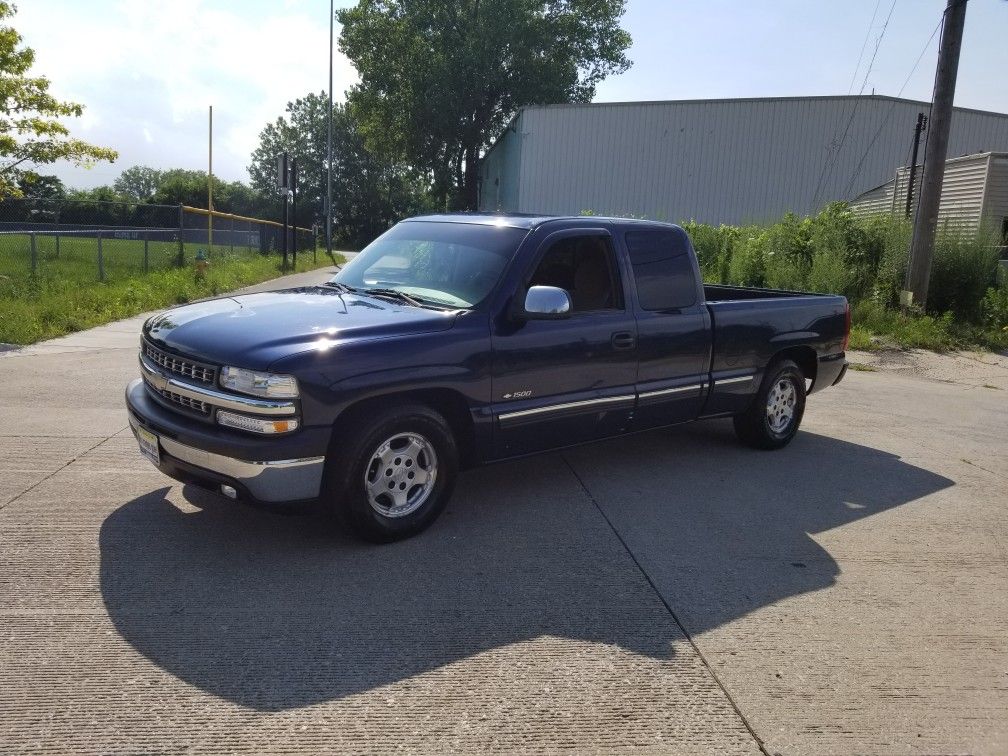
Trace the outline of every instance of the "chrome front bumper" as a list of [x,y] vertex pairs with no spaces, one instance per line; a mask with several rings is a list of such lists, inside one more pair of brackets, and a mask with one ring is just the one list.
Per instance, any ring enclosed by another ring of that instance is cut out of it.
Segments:
[[[319,496],[325,460],[324,456],[268,461],[247,461],[203,450],[160,435],[158,439],[162,455],[211,474],[213,481],[224,477],[226,484],[237,483],[253,498],[265,502],[278,502],[311,499]],[[135,437],[139,423],[130,411],[129,422]],[[163,460],[162,471],[169,475],[167,460]],[[141,381],[137,378],[127,390],[127,394]]]

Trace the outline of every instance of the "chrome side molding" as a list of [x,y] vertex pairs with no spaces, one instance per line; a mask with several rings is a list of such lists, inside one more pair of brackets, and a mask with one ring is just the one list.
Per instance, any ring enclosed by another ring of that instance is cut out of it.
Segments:
[[629,394],[611,397],[604,397],[563,403],[506,413],[498,415],[500,421],[506,421],[580,408],[599,407],[630,403],[635,400],[635,395]]
[[749,374],[751,375],[732,377],[733,378],[715,379],[714,382],[714,386],[735,384],[751,382],[755,377],[755,374]]
[[701,390],[705,387],[705,383],[701,382],[699,383],[642,392],[638,393],[638,398],[642,399],[659,397]]

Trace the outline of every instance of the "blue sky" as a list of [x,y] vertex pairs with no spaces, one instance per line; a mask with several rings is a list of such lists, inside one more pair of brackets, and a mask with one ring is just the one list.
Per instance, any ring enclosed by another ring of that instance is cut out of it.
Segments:
[[[227,179],[247,180],[248,157],[264,124],[280,115],[287,100],[327,87],[328,0],[87,0],[33,0],[21,3],[14,24],[37,53],[36,70],[52,79],[54,93],[86,104],[86,115],[72,124],[74,135],[120,150],[118,163],[81,169],[60,165],[55,170],[69,185],[84,187],[112,182],[120,171],[132,165],[205,168],[207,105],[215,105],[215,173]],[[597,101],[846,94],[850,91],[896,95],[904,85],[903,97],[930,100],[937,53],[937,35],[927,43],[940,19],[946,0],[798,0],[759,3],[724,0],[629,0],[624,25],[634,38],[631,70],[600,85]],[[955,104],[1008,113],[1008,42],[1008,1],[970,0]],[[337,56],[333,81],[337,99],[356,77],[349,62]],[[892,12],[870,71],[867,67],[891,7]],[[293,40],[291,56],[281,54],[283,40]],[[923,50],[923,56],[913,75],[910,70]]]

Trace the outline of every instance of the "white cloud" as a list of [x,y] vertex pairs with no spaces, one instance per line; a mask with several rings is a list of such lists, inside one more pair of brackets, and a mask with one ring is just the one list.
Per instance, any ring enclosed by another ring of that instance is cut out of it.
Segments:
[[[214,105],[214,169],[222,178],[247,180],[246,165],[263,126],[283,113],[287,101],[326,88],[328,72],[328,3],[323,0],[288,0],[284,3],[230,2],[203,0],[111,0],[67,3],[54,0],[35,0],[21,5],[13,23],[36,53],[35,71],[50,77],[54,94],[86,104],[85,117],[67,122],[75,135],[121,151],[115,166],[101,165],[88,172],[61,165],[56,170],[71,185],[86,186],[110,182],[123,169],[137,163],[161,167],[205,167],[208,105]],[[337,50],[334,62],[334,92],[338,98],[357,79],[353,67]]]

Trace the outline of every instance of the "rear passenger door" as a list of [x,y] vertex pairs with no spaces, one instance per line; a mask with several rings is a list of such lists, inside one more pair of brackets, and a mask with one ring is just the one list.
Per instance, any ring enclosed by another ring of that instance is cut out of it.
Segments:
[[704,304],[699,270],[687,235],[678,227],[641,226],[624,228],[622,238],[632,270],[635,295],[634,309],[637,322],[638,346],[637,408],[634,423],[635,428],[655,427],[694,419],[702,408],[712,345],[709,312]]

